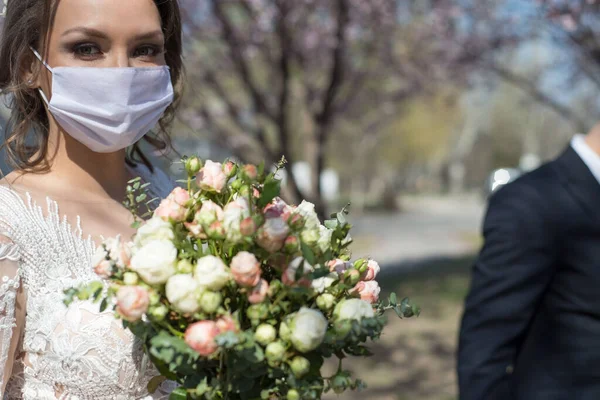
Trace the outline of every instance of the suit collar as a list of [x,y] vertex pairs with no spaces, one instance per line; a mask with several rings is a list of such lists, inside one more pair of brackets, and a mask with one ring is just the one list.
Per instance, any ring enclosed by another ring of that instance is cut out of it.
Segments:
[[600,184],[585,163],[573,148],[570,145],[556,161],[557,171],[559,178],[569,191],[575,198],[590,216],[600,222]]

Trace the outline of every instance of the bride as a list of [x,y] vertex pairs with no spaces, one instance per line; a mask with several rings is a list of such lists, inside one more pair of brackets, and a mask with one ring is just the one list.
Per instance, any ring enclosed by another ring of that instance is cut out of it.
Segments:
[[63,305],[63,290],[98,278],[92,271],[90,258],[101,238],[132,234],[130,213],[121,205],[127,182],[137,175],[150,184],[151,195],[165,197],[174,185],[164,174],[153,168],[136,143],[158,123],[160,135],[143,137],[152,146],[160,150],[168,144],[167,128],[175,110],[173,101],[178,98],[182,71],[180,14],[176,0],[9,0],[0,47],[0,89],[11,101],[12,116],[5,133],[4,149],[15,170],[0,182],[0,333],[0,379],[3,398],[32,400],[61,399],[152,399],[164,397],[169,389],[166,384],[151,396],[145,386],[157,373],[144,356],[140,346],[109,312],[100,313],[97,305],[80,301],[68,307]]

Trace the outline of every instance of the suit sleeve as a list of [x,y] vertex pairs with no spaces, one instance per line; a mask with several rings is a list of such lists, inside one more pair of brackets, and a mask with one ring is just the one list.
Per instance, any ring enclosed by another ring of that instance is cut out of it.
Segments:
[[532,188],[517,182],[497,192],[490,201],[483,229],[485,242],[473,269],[472,284],[465,306],[460,333],[458,356],[458,368],[460,400],[510,400],[510,369],[515,360],[531,320],[553,276],[556,263],[556,240],[548,215],[544,215],[543,206],[549,201],[540,197]]

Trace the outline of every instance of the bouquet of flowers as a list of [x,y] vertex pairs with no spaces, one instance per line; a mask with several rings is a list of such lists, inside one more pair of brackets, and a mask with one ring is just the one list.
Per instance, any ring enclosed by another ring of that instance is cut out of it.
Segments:
[[[336,393],[362,388],[364,384],[342,368],[342,360],[348,355],[367,356],[366,340],[380,337],[385,324],[384,311],[393,309],[399,317],[410,317],[420,312],[406,299],[398,302],[395,293],[385,302],[379,300],[380,288],[375,278],[381,269],[375,260],[366,259],[352,260],[348,247],[352,243],[346,208],[321,224],[312,204],[305,201],[297,206],[289,205],[279,198],[280,184],[276,176],[284,161],[271,173],[266,173],[263,166],[241,165],[228,161],[223,164],[191,157],[183,160],[187,173],[186,188],[178,187],[161,203],[146,222],[137,222],[137,232],[130,243],[114,238],[107,240],[98,248],[93,260],[95,271],[103,280],[65,291],[67,305],[76,298],[101,302],[101,310],[112,309],[125,326],[144,343],[144,350],[162,375],[149,382],[151,392],[167,378],[181,385],[171,394],[171,399],[317,399],[330,390]],[[138,179],[130,182],[126,204],[135,214],[147,201],[144,184]],[[331,376],[322,376],[321,369],[325,359],[339,358],[339,369]]]

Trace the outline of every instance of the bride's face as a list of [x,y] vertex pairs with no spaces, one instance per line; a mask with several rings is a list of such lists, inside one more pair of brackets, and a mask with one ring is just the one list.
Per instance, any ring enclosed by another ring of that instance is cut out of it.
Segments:
[[164,53],[165,39],[163,34],[160,14],[153,0],[59,0],[54,20],[46,41],[48,46],[44,50],[44,56],[51,67],[67,66],[76,67],[143,67],[165,65]]

